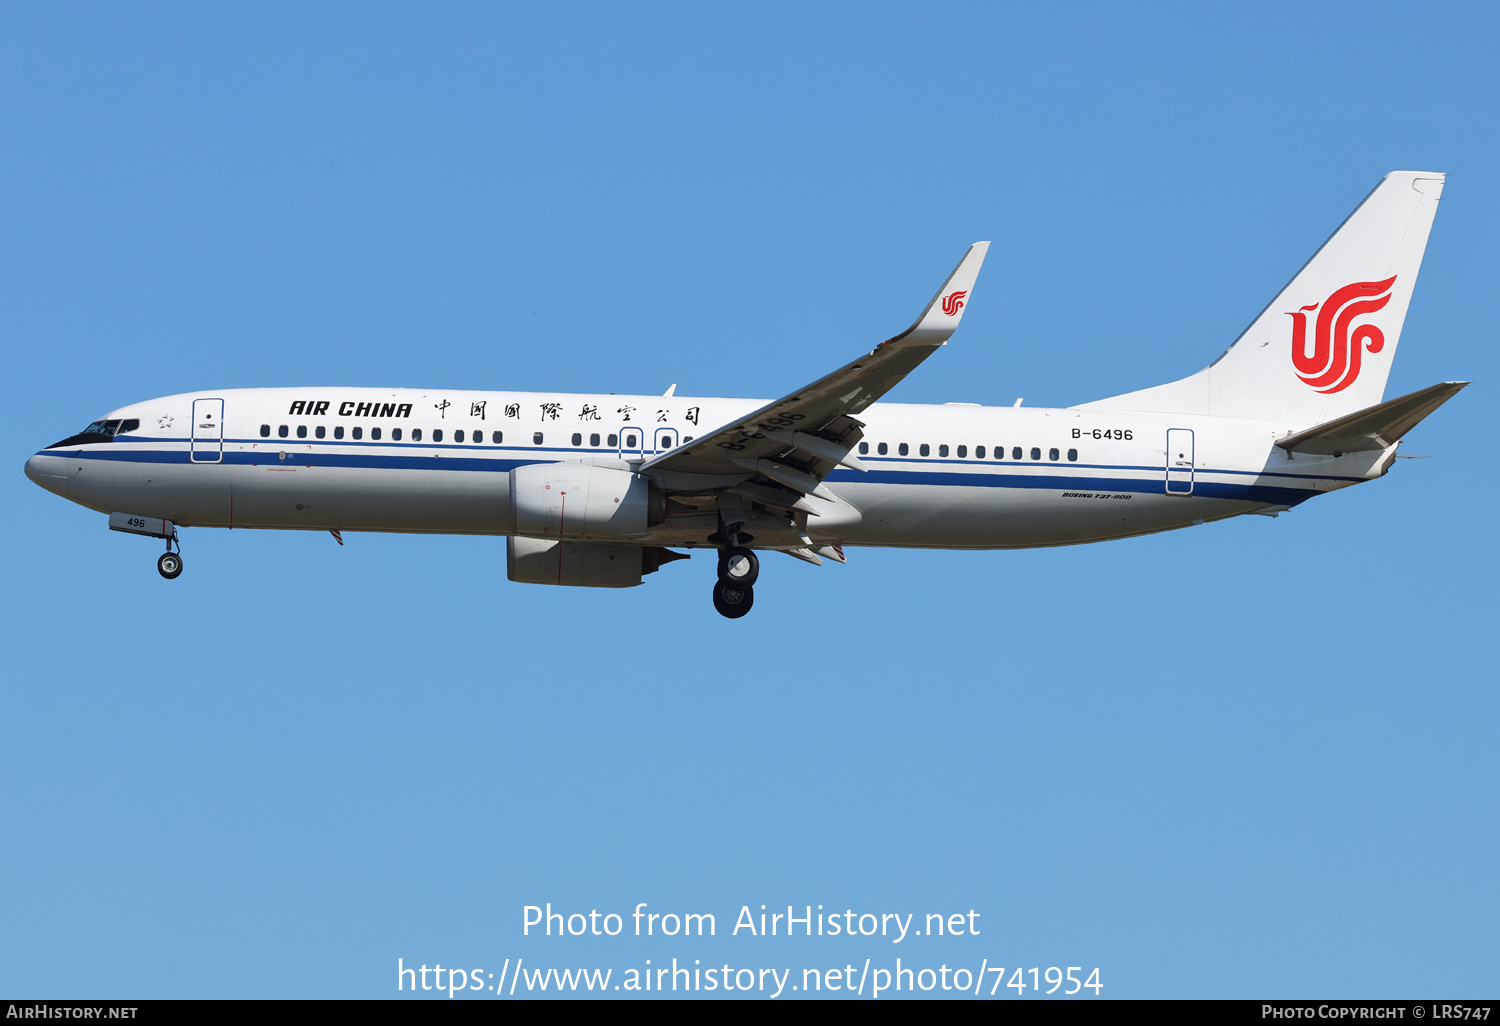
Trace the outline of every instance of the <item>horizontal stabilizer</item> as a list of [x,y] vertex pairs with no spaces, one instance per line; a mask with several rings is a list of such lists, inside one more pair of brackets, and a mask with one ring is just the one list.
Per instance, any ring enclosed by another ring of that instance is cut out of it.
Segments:
[[1277,441],[1277,445],[1289,451],[1325,455],[1339,455],[1343,453],[1385,449],[1396,443],[1409,431],[1469,383],[1460,381],[1442,383],[1405,395],[1293,434]]

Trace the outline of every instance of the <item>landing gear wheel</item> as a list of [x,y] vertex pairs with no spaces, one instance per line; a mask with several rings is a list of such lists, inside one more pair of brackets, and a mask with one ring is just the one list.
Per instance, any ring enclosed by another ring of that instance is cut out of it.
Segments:
[[737,588],[751,588],[758,579],[758,558],[751,549],[735,546],[724,549],[719,557],[718,570],[719,581],[723,584]]
[[726,618],[739,618],[749,612],[753,604],[753,588],[718,583],[714,586],[713,601],[716,610]]
[[177,578],[181,574],[183,567],[183,562],[180,554],[168,552],[158,558],[158,570],[161,576],[169,580]]

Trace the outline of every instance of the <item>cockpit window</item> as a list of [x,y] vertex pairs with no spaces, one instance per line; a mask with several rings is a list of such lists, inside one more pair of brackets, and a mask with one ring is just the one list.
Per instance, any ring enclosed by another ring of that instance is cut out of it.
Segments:
[[139,426],[139,421],[135,419],[124,421],[117,419],[101,419],[91,423],[80,433],[53,444],[47,448],[57,448],[74,445],[94,444],[113,440],[117,432],[136,430]]

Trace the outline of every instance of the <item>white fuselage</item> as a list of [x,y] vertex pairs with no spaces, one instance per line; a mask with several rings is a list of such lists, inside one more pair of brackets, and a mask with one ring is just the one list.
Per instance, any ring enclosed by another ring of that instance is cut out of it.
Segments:
[[[162,518],[183,526],[508,535],[513,531],[508,472],[526,464],[598,458],[639,462],[754,411],[765,402],[746,399],[363,388],[265,388],[191,393],[150,400],[113,411],[108,419],[140,425],[109,440],[49,448],[33,457],[26,470],[39,483],[88,508]],[[859,415],[866,425],[859,453],[869,472],[838,468],[825,484],[841,500],[824,515],[806,518],[806,533],[816,543],[970,549],[1048,546],[1125,537],[1296,504],[1309,497],[1382,475],[1395,448],[1334,457],[1286,453],[1273,442],[1303,425],[1190,415],[1092,410],[876,403]],[[678,505],[640,544],[702,546],[718,525],[715,513]]]

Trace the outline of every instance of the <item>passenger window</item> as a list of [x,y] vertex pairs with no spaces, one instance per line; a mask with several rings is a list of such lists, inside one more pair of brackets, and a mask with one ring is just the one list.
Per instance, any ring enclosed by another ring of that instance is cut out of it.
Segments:
[[492,443],[497,445],[502,443],[503,439],[503,433],[497,430],[492,432]]
[[382,429],[379,427],[373,427],[371,431],[371,436],[372,440],[380,440],[382,436]]
[[685,445],[693,441],[694,436],[686,436],[683,440],[683,444]]
[[956,448],[956,453],[959,458],[967,458],[967,446],[961,445]]
[[280,425],[278,428],[278,437],[283,438],[288,437],[288,425]]
[[298,425],[296,432],[297,438],[303,438],[307,437],[307,430],[305,425]]
[[1075,449],[1068,449],[1067,456],[1068,460],[1076,462],[1078,458],[1078,451]]
[[883,456],[888,454],[888,444],[884,442],[880,442],[877,446],[877,453]]
[[421,442],[423,435],[423,430],[420,428],[414,428],[411,432],[411,437],[414,442]]
[[356,426],[352,428],[351,434],[353,439],[358,440],[363,437],[363,430],[361,426]]
[[919,448],[919,454],[924,457],[930,456],[930,445],[926,443],[922,443]]
[[401,441],[403,432],[400,427],[392,429],[392,439],[397,442]]
[[898,444],[898,454],[902,456],[907,456],[909,453],[909,448],[908,443],[903,443]]
[[326,428],[320,425],[315,428],[315,434],[316,438],[321,439],[325,438],[326,434]]
[[335,426],[334,431],[334,437],[337,441],[343,439],[344,435],[344,430],[343,426]]
[[[638,447],[637,436],[633,433],[627,433],[625,437],[625,447],[629,449],[634,449]],[[538,435],[538,439],[540,439],[540,435]]]
[[267,424],[262,424],[260,428],[260,437],[270,437],[270,426]]
[[596,433],[590,435],[589,445],[592,447],[598,447],[600,444],[600,436]]
[[949,446],[945,444],[939,445],[939,456],[946,458],[949,454]]
[[986,455],[986,447],[981,445],[975,447],[975,455],[977,459],[984,459]]
[[1060,456],[1059,450],[1056,448],[1051,448],[1049,451],[1049,460],[1054,461],[1059,460]]
[[434,429],[432,435],[432,439],[435,443],[439,443],[443,441],[443,435],[444,433],[442,429]]
[[615,434],[608,434],[606,441],[606,445],[613,448],[618,446],[618,436]]
[[865,455],[869,453],[869,443],[861,441],[859,444],[858,450],[861,455]]
[[463,429],[457,429],[454,434],[454,441],[457,443],[463,443],[465,439],[465,433]]
[[483,444],[483,432],[480,430],[474,430],[471,434],[472,443],[476,445]]
[[1019,460],[1023,458],[1023,451],[1021,447],[1013,447],[1012,452],[1012,459]]
[[1041,451],[1039,447],[1032,447],[1030,451],[1030,457],[1033,461],[1037,461],[1041,459]]
[[582,437],[581,433],[573,433],[571,440],[572,445],[579,448],[582,444]]
[[543,432],[535,432],[533,436],[533,445],[543,445]]

